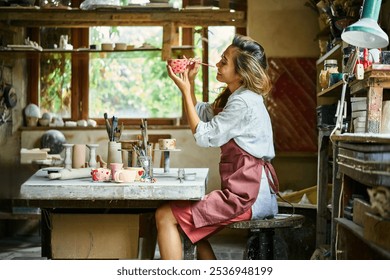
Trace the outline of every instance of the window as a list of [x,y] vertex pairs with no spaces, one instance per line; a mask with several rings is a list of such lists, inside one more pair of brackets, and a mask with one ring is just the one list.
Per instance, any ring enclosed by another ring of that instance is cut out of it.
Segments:
[[104,113],[108,112],[122,118],[180,118],[182,114],[181,109],[181,98],[167,74],[166,67],[166,62],[161,60],[162,35],[163,31],[162,27],[94,27],[90,28],[90,42],[98,46],[105,42],[123,42],[140,50],[133,51],[98,53],[91,53],[89,63],[89,117],[94,118],[102,117]]
[[[104,113],[117,116],[126,124],[139,124],[139,118],[150,118],[150,124],[176,124],[179,118],[184,123],[181,94],[168,76],[166,69],[166,62],[161,59],[163,36],[164,31],[162,26],[98,26],[86,28],[39,28],[39,41],[44,50],[37,59],[31,59],[30,81],[36,77],[39,83],[31,86],[31,101],[38,104],[41,108],[41,112],[48,112],[60,116],[65,120],[76,120],[93,118],[101,125],[104,121]],[[192,28],[179,28],[175,30],[177,46],[173,46],[172,56],[200,57],[206,63],[214,65],[218,62],[223,51],[230,43],[237,30],[234,26],[196,26]],[[196,81],[196,96],[199,101],[213,101],[220,91],[221,85],[216,79],[216,68],[202,66]],[[135,47],[131,50],[115,51],[92,51],[87,48],[91,45],[100,45],[107,42],[117,43],[122,42]],[[55,49],[59,43],[61,35],[66,35],[74,50],[63,50]],[[30,35],[32,39],[38,38]],[[32,34],[37,31],[32,30]]]

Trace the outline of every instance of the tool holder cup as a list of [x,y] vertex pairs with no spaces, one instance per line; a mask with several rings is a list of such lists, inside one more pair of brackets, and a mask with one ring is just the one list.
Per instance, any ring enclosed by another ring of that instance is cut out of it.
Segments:
[[140,165],[144,170],[144,174],[143,176],[145,180],[152,180],[153,178],[153,172],[152,157],[150,156],[139,156],[138,159]]
[[122,156],[121,147],[121,143],[115,142],[116,141],[112,141],[108,142],[108,147],[107,160],[107,164],[114,163],[122,163]]

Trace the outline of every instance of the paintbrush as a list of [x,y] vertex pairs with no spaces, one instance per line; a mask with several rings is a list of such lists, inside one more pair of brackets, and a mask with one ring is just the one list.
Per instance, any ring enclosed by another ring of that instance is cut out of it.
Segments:
[[196,63],[206,66],[215,68],[217,66],[208,64],[202,62],[198,62],[198,60]]
[[108,134],[109,140],[110,142],[111,140],[111,127],[110,123],[108,119],[108,114],[106,113],[104,113],[104,116],[106,128]]

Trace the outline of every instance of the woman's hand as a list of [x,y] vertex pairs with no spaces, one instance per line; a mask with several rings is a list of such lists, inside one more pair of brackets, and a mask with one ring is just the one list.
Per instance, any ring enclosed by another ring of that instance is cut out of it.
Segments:
[[183,95],[186,95],[191,93],[191,84],[189,78],[189,69],[187,68],[184,72],[179,74],[175,74],[172,69],[171,66],[167,65],[168,74],[169,76],[179,88]]
[[189,79],[191,83],[193,83],[198,72],[199,72],[200,66],[200,58],[192,58],[187,60],[189,60],[189,63],[187,67],[189,70]]
[[192,132],[195,133],[198,124],[200,120],[195,110],[194,106],[196,103],[195,97],[193,91],[193,87],[189,77],[189,67],[186,68],[184,72],[176,75],[173,71],[171,67],[167,64],[168,75],[174,82],[177,85],[183,96],[184,105],[187,116]]

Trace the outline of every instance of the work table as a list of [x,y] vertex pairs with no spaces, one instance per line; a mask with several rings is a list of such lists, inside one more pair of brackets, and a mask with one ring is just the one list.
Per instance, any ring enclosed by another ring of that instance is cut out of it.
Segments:
[[95,182],[90,178],[63,180],[52,179],[47,178],[47,172],[43,169],[39,170],[21,186],[19,199],[32,200],[75,200],[166,200],[199,200],[205,195],[205,187],[207,182],[208,168],[186,168],[185,173],[196,173],[196,178],[192,181],[183,180],[181,183],[177,177],[177,168],[172,168],[169,173],[164,173],[163,169],[155,167],[154,171],[156,182],[141,182],[127,183],[105,182]]

